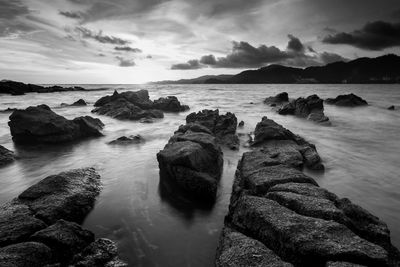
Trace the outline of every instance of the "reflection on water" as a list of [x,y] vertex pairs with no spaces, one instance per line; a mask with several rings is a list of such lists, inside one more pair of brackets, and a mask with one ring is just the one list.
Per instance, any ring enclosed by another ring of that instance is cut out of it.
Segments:
[[[16,196],[23,190],[46,176],[74,168],[94,166],[101,174],[104,187],[94,209],[87,218],[84,225],[101,237],[106,237],[116,241],[123,258],[133,266],[212,266],[219,235],[227,211],[233,178],[238,160],[246,148],[242,148],[239,152],[224,151],[224,172],[219,187],[217,202],[211,208],[186,201],[160,183],[156,153],[162,149],[178,126],[184,123],[187,112],[179,114],[166,114],[165,118],[153,124],[119,121],[106,117],[91,114],[105,122],[104,137],[84,140],[80,142],[55,146],[15,146],[12,141],[7,124],[9,113],[0,113],[0,144],[15,151],[21,160],[0,169],[0,203],[4,202]],[[400,112],[385,110],[389,105],[400,105],[400,89],[398,85],[181,85],[148,85],[134,86],[116,85],[111,88],[139,89],[144,88],[149,90],[152,99],[169,95],[176,95],[194,111],[219,108],[223,112],[230,111],[236,113],[238,119],[246,122],[241,130],[243,143],[262,116],[267,116],[316,144],[327,168],[325,174],[311,174],[320,184],[342,197],[348,197],[358,204],[368,209],[388,223],[391,230],[394,244],[400,247],[400,230],[397,226],[400,219],[400,180],[398,175],[400,170],[400,141],[398,135],[400,128]],[[263,98],[286,90],[292,98],[317,93],[321,98],[332,97],[342,93],[353,92],[365,98],[371,106],[353,109],[326,106],[325,112],[333,123],[333,127],[322,127],[296,117],[276,115],[262,102]],[[0,96],[0,109],[26,107],[30,105],[47,104],[60,114],[70,119],[89,114],[92,107],[58,107],[62,102],[71,103],[81,98],[92,104],[107,91],[73,92],[46,94],[29,94],[22,96]],[[123,135],[128,136],[138,134],[147,140],[143,144],[124,146],[111,146],[106,143]]]

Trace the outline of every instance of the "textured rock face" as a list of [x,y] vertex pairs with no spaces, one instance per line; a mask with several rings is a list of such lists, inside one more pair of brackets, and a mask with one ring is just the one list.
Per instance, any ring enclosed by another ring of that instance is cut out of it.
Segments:
[[312,95],[305,98],[299,98],[290,102],[279,109],[278,113],[282,115],[293,115],[305,118],[309,120],[327,125],[329,124],[329,118],[324,115],[323,100],[316,95]]
[[175,96],[169,96],[165,98],[158,98],[160,99],[154,101],[154,108],[157,109],[168,112],[179,112],[188,110],[190,108],[186,105],[181,105],[181,104]]
[[350,107],[363,106],[368,105],[367,101],[366,101],[360,97],[351,93],[352,94],[344,95],[340,95],[335,98],[329,98],[325,100],[325,103],[339,106]]
[[186,121],[188,123],[194,123],[199,124],[207,128],[210,132],[216,136],[218,142],[229,147],[229,148],[236,151],[239,147],[240,142],[238,136],[236,135],[237,123],[237,119],[234,114],[229,112],[224,115],[220,115],[218,109],[216,110],[203,110],[197,113],[192,113],[187,116]]
[[190,123],[184,126],[181,126],[162,151],[157,154],[160,169],[161,181],[172,183],[182,190],[182,194],[193,199],[200,199],[209,202],[214,202],[216,197],[218,184],[222,171],[223,160],[221,150],[214,137],[207,128],[201,125]]
[[267,97],[264,101],[265,104],[269,104],[271,106],[275,106],[280,105],[286,102],[290,102],[289,101],[288,93],[287,92],[284,92],[280,93],[275,96],[271,97]]
[[[347,199],[341,199],[334,194],[322,188],[311,178],[296,168],[296,160],[300,160],[299,151],[285,149],[286,155],[271,156],[270,152],[289,138],[304,146],[305,141],[296,135],[264,118],[259,127],[258,145],[262,144],[262,150],[258,147],[244,154],[238,165],[233,187],[229,212],[225,220],[225,228],[222,233],[216,259],[216,266],[293,266],[316,266],[320,267],[331,266],[400,266],[400,252],[390,243],[390,234],[386,224],[362,208],[352,203]],[[266,129],[269,124],[274,130]],[[271,143],[270,138],[275,138],[275,142]]]
[[15,159],[15,157],[14,152],[11,151],[0,145],[0,167],[10,163],[14,161]]
[[72,221],[80,222],[89,213],[100,190],[100,176],[91,168],[69,171],[48,177],[24,191],[18,198],[0,206],[0,266],[79,266],[127,266],[117,258],[117,250],[113,241],[100,239],[95,241],[93,233],[84,229],[78,224]]
[[104,125],[97,119],[88,116],[84,117],[80,117],[73,120],[69,120],[55,113],[46,105],[40,105],[35,107],[31,106],[24,110],[16,110],[11,114],[9,123],[11,134],[15,142],[22,143],[56,143],[73,141],[82,138],[93,136],[98,136],[102,135],[100,131]]

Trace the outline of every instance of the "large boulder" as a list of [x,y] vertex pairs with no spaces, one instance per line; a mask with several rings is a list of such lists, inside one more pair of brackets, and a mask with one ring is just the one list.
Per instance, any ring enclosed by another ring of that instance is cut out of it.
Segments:
[[96,101],[94,105],[96,107],[100,107],[112,102],[113,102],[119,99],[124,99],[128,101],[130,103],[142,109],[151,109],[153,106],[153,102],[149,99],[149,95],[147,90],[140,90],[135,92],[131,91],[123,92],[124,93],[119,93],[115,90],[113,94],[114,95],[103,97]]
[[283,92],[276,95],[277,96],[267,97],[264,101],[265,104],[269,104],[271,106],[275,106],[280,105],[284,103],[289,102],[288,92]]
[[235,114],[229,112],[224,115],[220,115],[218,109],[216,110],[203,110],[197,113],[193,113],[189,114],[186,118],[186,123],[194,123],[199,124],[207,128],[212,134],[216,136],[218,142],[222,144],[227,146],[233,150],[238,150],[240,141],[236,134],[237,126],[237,119]]
[[169,96],[165,98],[158,98],[160,99],[154,101],[154,105],[153,108],[161,110],[167,112],[179,112],[188,110],[190,108],[186,105],[181,105],[181,104],[177,98],[178,97],[173,96]]
[[51,249],[45,245],[41,243],[33,242],[23,242],[25,243],[20,243],[1,248],[0,249],[0,266],[5,267],[34,267],[45,266],[52,262],[52,256]]
[[352,93],[350,94],[344,95],[340,95],[335,98],[329,98],[325,100],[325,103],[338,106],[350,107],[363,106],[368,105],[367,101],[366,101],[360,97]]
[[323,100],[316,95],[312,95],[305,98],[299,98],[290,102],[279,109],[278,113],[282,115],[293,115],[305,118],[318,123],[329,124],[329,118],[324,115]]
[[0,167],[10,163],[14,161],[15,159],[15,157],[14,152],[11,151],[0,145]]
[[31,106],[24,110],[15,110],[10,116],[9,126],[14,141],[20,143],[53,143],[68,142],[87,137],[102,135],[100,131],[104,125],[102,124],[100,120],[89,117],[89,116],[77,118],[74,120],[69,120],[55,113],[46,105],[40,105],[35,107]]

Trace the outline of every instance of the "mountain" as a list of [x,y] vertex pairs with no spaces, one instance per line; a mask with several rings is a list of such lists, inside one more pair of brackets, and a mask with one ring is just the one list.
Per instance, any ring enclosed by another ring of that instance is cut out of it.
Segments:
[[400,56],[391,54],[373,58],[361,58],[347,62],[337,62],[321,66],[308,67],[303,69],[278,65],[271,65],[255,70],[247,70],[235,75],[204,76],[194,79],[188,79],[176,81],[166,81],[158,82],[158,84],[215,84],[219,83],[228,84],[252,84],[275,83],[334,83],[376,83],[400,83]]

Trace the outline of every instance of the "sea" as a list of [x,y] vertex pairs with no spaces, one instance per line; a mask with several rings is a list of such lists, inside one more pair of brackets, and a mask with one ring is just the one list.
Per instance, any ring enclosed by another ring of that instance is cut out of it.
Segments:
[[[400,109],[392,111],[386,109],[393,105],[400,108],[400,85],[352,85],[348,84],[332,85],[318,84],[302,85],[108,85],[78,85],[89,89],[109,88],[103,91],[49,93],[45,94],[31,93],[22,96],[0,95],[0,110],[46,104],[55,112],[70,119],[80,116],[89,115],[101,119],[105,125],[103,137],[84,140],[69,144],[22,146],[13,143],[8,125],[10,112],[0,112],[0,144],[16,152],[20,159],[0,169],[0,204],[15,197],[24,190],[47,176],[72,169],[84,167],[95,167],[101,176],[103,188],[94,208],[82,225],[95,233],[97,237],[109,238],[117,243],[120,257],[132,266],[197,266],[213,266],[219,237],[228,208],[234,175],[238,161],[248,148],[242,145],[238,151],[224,150],[224,171],[219,185],[217,202],[211,207],[200,207],[168,193],[160,185],[158,164],[156,156],[180,125],[185,123],[185,118],[189,113],[207,109],[219,109],[221,113],[234,112],[239,120],[245,122],[244,128],[239,130],[243,145],[247,140],[247,134],[253,132],[257,123],[266,116],[315,144],[326,168],[324,173],[307,172],[323,187],[342,197],[346,197],[374,214],[389,225],[393,244],[400,248]],[[151,99],[173,95],[190,107],[190,111],[179,113],[166,113],[164,118],[149,124],[132,121],[122,121],[91,113],[94,102],[102,96],[112,94],[114,90],[122,91],[148,89]],[[288,92],[290,98],[304,97],[315,93],[322,98],[335,97],[341,94],[354,93],[368,101],[369,105],[364,107],[350,108],[325,105],[325,113],[330,119],[332,126],[322,126],[298,117],[279,115],[263,102],[265,98],[281,92]],[[141,135],[146,141],[141,144],[119,146],[106,144],[119,136]],[[88,107],[61,107],[61,103],[72,103],[81,98],[88,102]]]

